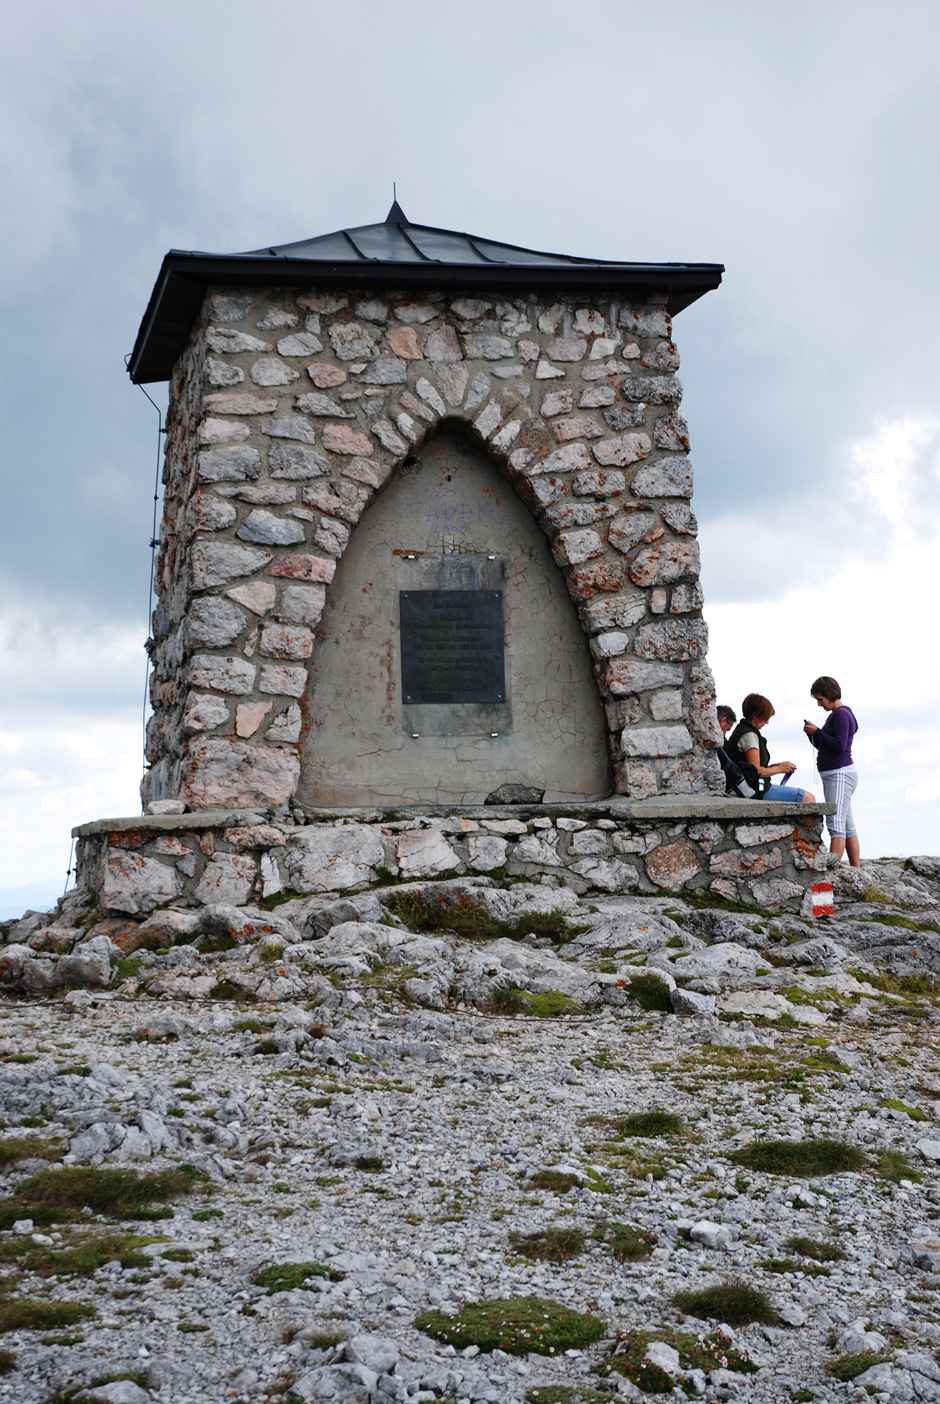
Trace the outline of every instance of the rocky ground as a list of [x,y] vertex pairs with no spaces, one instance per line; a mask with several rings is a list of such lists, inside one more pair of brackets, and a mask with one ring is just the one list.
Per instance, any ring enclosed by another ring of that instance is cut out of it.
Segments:
[[[938,1003],[929,971],[940,958],[940,858],[836,870],[836,916],[812,922],[739,910],[698,909],[672,897],[607,896],[589,902],[558,886],[465,879],[287,902],[270,912],[228,907],[159,911],[141,923],[100,920],[83,893],[6,928],[0,975],[9,989],[0,1008],[1,1319],[8,1358],[0,1398],[24,1404],[86,1397],[121,1404],[286,1400],[555,1402],[643,1395],[625,1376],[594,1373],[619,1331],[712,1333],[721,1318],[679,1311],[674,1294],[737,1281],[766,1293],[776,1320],[726,1330],[757,1371],[691,1370],[653,1346],[682,1399],[940,1399],[940,1171]],[[454,1348],[415,1328],[420,1312],[531,1295],[602,1318],[596,1344],[551,1355]],[[84,1166],[89,1199],[108,1168],[146,1175],[179,1168],[168,1219],[123,1219],[105,1198],[64,1208],[54,1189]],[[749,1145],[823,1137],[863,1153],[854,1171],[802,1176],[743,1166]],[[521,1239],[551,1229],[582,1229],[584,1251],[564,1262],[531,1260]],[[610,1247],[617,1223],[654,1235],[641,1259],[620,1262]],[[868,1352],[854,1381],[842,1382],[825,1371],[831,1361]],[[836,1246],[824,1263],[792,1247],[794,1236]],[[682,1118],[658,1135],[651,1110]],[[54,993],[43,970],[68,962]]]

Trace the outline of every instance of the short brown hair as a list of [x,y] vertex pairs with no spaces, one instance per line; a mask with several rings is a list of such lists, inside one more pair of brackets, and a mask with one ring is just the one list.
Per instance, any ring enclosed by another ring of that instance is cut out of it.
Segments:
[[767,722],[775,713],[775,709],[769,699],[760,694],[752,693],[744,697],[741,707],[743,717],[748,721]]
[[811,686],[810,692],[811,696],[824,698],[830,701],[841,700],[841,689],[838,683],[833,677],[825,675],[817,678]]

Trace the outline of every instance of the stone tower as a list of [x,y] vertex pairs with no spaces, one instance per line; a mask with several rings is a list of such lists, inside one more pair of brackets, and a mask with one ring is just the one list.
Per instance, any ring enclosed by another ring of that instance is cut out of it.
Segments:
[[139,332],[129,370],[136,384],[170,379],[164,510],[150,651],[154,669],[144,799],[180,798],[193,809],[251,805],[478,804],[502,784],[524,785],[564,803],[616,794],[636,799],[723,789],[713,750],[720,742],[706,650],[689,450],[672,328],[674,315],[721,282],[720,265],[612,263],[546,254],[410,223],[396,203],[385,222],[246,254],[168,253]]

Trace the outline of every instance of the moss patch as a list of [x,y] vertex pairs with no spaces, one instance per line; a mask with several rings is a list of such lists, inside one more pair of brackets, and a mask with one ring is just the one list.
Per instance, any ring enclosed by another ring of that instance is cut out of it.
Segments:
[[266,1288],[268,1296],[302,1287],[309,1278],[316,1277],[335,1282],[344,1280],[345,1274],[318,1262],[275,1264],[258,1270],[252,1274],[252,1281],[259,1286]]
[[535,1297],[518,1297],[464,1305],[454,1317],[438,1311],[424,1312],[414,1322],[417,1329],[460,1350],[476,1344],[482,1352],[498,1348],[510,1354],[521,1355],[531,1352],[550,1355],[569,1349],[584,1348],[604,1336],[607,1323],[592,1314],[578,1312],[545,1298]]
[[917,1121],[922,1121],[928,1118],[926,1113],[919,1108],[911,1106],[896,1098],[883,1098],[878,1103],[879,1107],[887,1108],[903,1112],[912,1120]]
[[507,1014],[525,1014],[542,1018],[554,1018],[565,1012],[578,1010],[579,1006],[561,991],[550,990],[538,995],[513,987],[496,990],[493,999],[493,1007],[500,1012]]
[[382,904],[414,933],[450,931],[465,939],[487,941],[503,938],[519,939],[528,934],[549,938],[554,945],[563,945],[590,927],[569,924],[563,912],[557,909],[546,913],[530,912],[511,922],[500,920],[490,915],[484,907],[473,902],[465,892],[455,904],[448,904],[442,898],[430,900],[425,894],[404,887],[384,898]]
[[862,1171],[867,1165],[867,1157],[859,1148],[850,1143],[828,1138],[808,1139],[801,1141],[782,1140],[756,1141],[732,1153],[729,1158],[734,1162],[755,1171],[788,1176],[792,1178],[808,1178],[823,1175]]
[[769,1325],[778,1322],[777,1312],[764,1292],[739,1280],[732,1280],[721,1284],[696,1291],[676,1293],[671,1300],[682,1310],[697,1317],[717,1320],[733,1327],[742,1327],[752,1323]]

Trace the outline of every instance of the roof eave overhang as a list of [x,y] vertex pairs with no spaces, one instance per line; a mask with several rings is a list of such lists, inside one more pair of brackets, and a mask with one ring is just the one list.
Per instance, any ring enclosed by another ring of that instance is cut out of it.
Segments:
[[667,309],[673,316],[719,285],[724,268],[716,264],[613,265],[589,264],[563,267],[447,264],[431,261],[413,264],[378,261],[330,262],[260,255],[201,255],[174,251],[166,255],[137,336],[127,370],[135,385],[168,380],[187,339],[208,285],[249,287],[332,286],[495,291],[613,294],[626,298],[665,295]]

